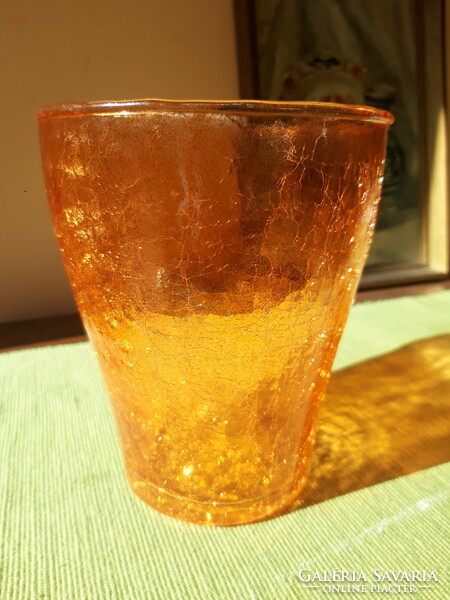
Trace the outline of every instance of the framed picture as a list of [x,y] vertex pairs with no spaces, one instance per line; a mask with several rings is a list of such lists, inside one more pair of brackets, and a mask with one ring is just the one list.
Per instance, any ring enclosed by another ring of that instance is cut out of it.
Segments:
[[361,285],[371,287],[444,279],[449,278],[449,220],[447,166],[447,133],[445,103],[445,29],[446,3],[441,0],[383,0],[374,3],[362,0],[235,0],[235,11],[242,98],[336,102],[369,105],[392,111],[396,119],[388,137],[385,173],[377,227]]

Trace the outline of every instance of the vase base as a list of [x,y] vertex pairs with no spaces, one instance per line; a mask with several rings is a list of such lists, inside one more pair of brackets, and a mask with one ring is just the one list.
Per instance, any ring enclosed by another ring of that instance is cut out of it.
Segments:
[[138,497],[151,507],[160,512],[177,519],[201,525],[216,526],[232,526],[252,523],[282,514],[298,497],[306,482],[308,473],[306,472],[298,481],[294,489],[288,492],[276,493],[256,499],[246,500],[239,502],[224,503],[216,502],[200,502],[194,499],[174,494],[149,482],[132,473],[126,474],[131,488]]

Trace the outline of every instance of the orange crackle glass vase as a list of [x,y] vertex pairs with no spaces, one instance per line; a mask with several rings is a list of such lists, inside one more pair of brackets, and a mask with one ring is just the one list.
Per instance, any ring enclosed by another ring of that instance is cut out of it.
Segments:
[[299,495],[307,477],[318,409],[373,234],[382,181],[387,130],[392,121],[391,114],[366,107],[316,103],[243,101],[227,102],[141,100],[49,106],[39,111],[38,117],[47,193],[63,261],[103,375],[115,417],[130,486],[141,499],[163,513],[200,524],[231,525],[260,520],[287,507]]

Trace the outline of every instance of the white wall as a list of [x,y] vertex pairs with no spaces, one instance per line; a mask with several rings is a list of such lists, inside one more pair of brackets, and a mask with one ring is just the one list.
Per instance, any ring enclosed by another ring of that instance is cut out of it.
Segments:
[[2,109],[0,113],[0,200],[2,208],[0,222],[0,322],[75,312],[75,308],[54,241],[42,180],[38,142],[34,113],[40,106],[54,102],[141,98],[148,97],[182,99],[233,99],[238,97],[238,80],[232,7],[232,0],[79,0],[75,3],[55,0],[3,0],[0,4],[0,64]]

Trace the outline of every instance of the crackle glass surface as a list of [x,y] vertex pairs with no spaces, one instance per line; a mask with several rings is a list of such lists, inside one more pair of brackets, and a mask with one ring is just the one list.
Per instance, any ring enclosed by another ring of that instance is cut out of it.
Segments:
[[81,314],[100,365],[117,424],[128,478],[134,492],[156,509],[177,518],[211,525],[230,525],[256,521],[285,509],[299,495],[307,477],[318,409],[372,237],[382,180],[387,129],[392,115],[365,107],[312,103],[139,101],[54,105],[38,112],[47,193],[62,257]]

